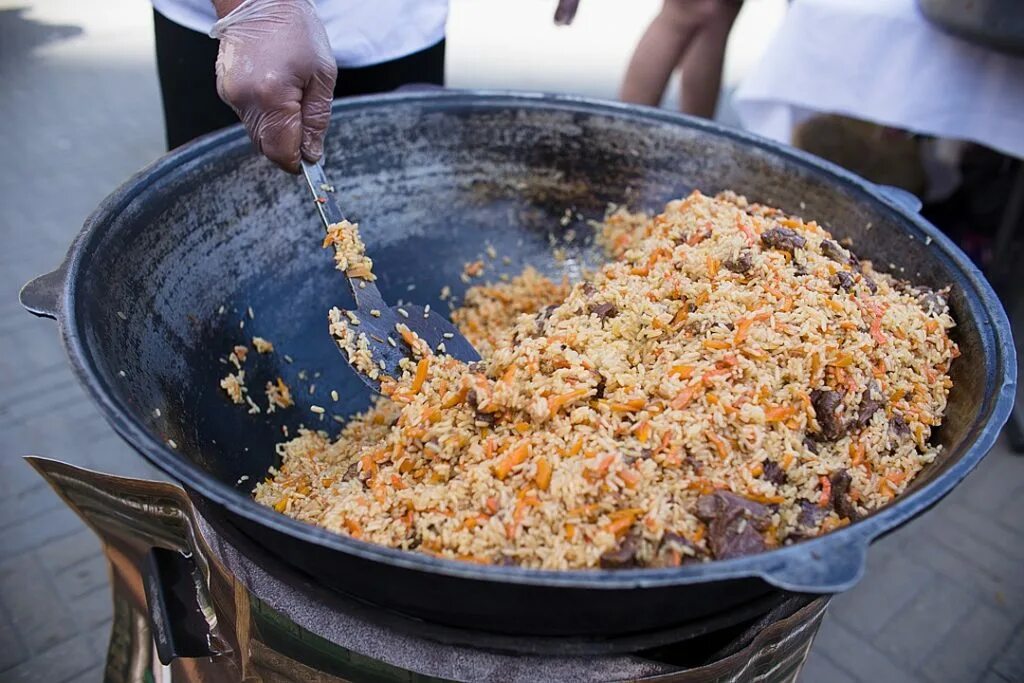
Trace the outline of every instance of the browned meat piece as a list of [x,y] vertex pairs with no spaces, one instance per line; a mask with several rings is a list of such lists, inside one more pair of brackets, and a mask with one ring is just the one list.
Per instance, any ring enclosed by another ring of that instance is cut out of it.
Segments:
[[768,481],[778,486],[786,483],[787,479],[787,475],[781,466],[773,460],[769,459],[765,459],[762,463],[763,473],[763,478]]
[[844,271],[839,271],[830,277],[829,282],[836,290],[849,290],[853,288],[855,284],[854,278],[848,273]]
[[884,406],[885,402],[884,397],[878,384],[875,380],[871,380],[868,384],[866,389],[862,395],[857,415],[852,425],[853,428],[863,428],[868,424],[871,418],[877,410]]
[[662,538],[650,564],[651,567],[671,567],[700,561],[698,548],[681,535],[671,532],[666,532]]
[[922,309],[929,315],[940,315],[947,311],[948,305],[945,297],[942,293],[934,291],[926,287],[917,287],[917,300]]
[[597,315],[601,319],[603,320],[617,316],[618,310],[615,305],[605,302],[607,303],[593,304],[589,308],[590,313]]
[[905,436],[911,433],[909,426],[902,414],[894,413],[890,421],[890,428],[892,432],[898,436]]
[[639,550],[639,538],[635,535],[631,533],[624,537],[617,548],[607,551],[600,556],[599,563],[601,568],[608,569],[624,569],[638,566],[636,554]]
[[538,333],[543,334],[546,328],[547,323],[555,309],[557,308],[557,305],[549,305],[536,314],[536,324]]
[[852,480],[850,475],[846,469],[841,469],[830,475],[831,489],[831,503],[840,518],[846,518],[853,522],[859,518],[859,514],[855,506],[849,496],[849,491]]
[[815,441],[809,437],[805,436],[802,441],[804,447],[812,453],[816,455],[818,454],[818,447]]
[[729,492],[720,490],[700,497],[697,502],[696,515],[708,525],[708,541],[715,559],[724,559],[757,553],[766,549],[765,540],[761,533],[770,527],[770,511],[766,506]]
[[832,441],[839,439],[848,431],[842,420],[838,415],[838,409],[841,404],[843,395],[839,391],[827,390],[813,390],[810,395],[815,414],[820,427],[819,440]]
[[876,294],[878,289],[877,285],[873,279],[867,275],[862,273],[862,277],[871,294]]
[[735,259],[727,259],[723,264],[725,268],[732,272],[742,274],[748,272],[753,266],[753,261],[749,252],[745,250],[741,250]]
[[829,509],[821,507],[814,503],[805,499],[799,499],[797,502],[800,512],[798,518],[798,523],[805,527],[816,528],[820,523],[829,513]]
[[589,282],[584,282],[582,286],[582,290],[587,297],[592,296],[596,291],[595,287]]
[[807,240],[792,229],[779,227],[770,229],[761,234],[761,239],[762,243],[765,247],[794,253],[795,249],[804,247]]
[[835,242],[831,240],[825,239],[820,244],[821,253],[828,258],[839,263],[848,263],[850,258],[850,254]]

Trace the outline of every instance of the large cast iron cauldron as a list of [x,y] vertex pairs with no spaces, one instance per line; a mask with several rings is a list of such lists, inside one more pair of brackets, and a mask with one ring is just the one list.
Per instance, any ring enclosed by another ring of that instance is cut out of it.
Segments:
[[[566,263],[553,260],[548,240],[568,208],[597,219],[610,201],[653,210],[695,188],[712,193],[726,188],[820,221],[842,238],[853,238],[857,252],[924,285],[952,288],[951,305],[959,325],[953,333],[964,354],[954,364],[948,414],[936,437],[944,451],[901,499],[868,518],[824,537],[751,557],[669,569],[553,572],[461,563],[367,544],[294,521],[250,500],[249,491],[273,463],[283,424],[293,431],[302,423],[337,431],[337,423],[317,421],[308,407],[315,402],[345,414],[368,405],[369,395],[338,355],[325,327],[328,308],[352,303],[328,253],[320,249],[322,230],[301,183],[256,157],[239,126],[207,137],[159,160],[118,189],[91,215],[59,269],[26,285],[21,298],[27,309],[57,318],[72,365],[117,432],[149,460],[185,485],[207,516],[241,531],[315,580],[368,602],[431,621],[505,633],[603,635],[643,632],[727,612],[777,591],[834,592],[849,588],[863,574],[867,544],[938,502],[989,451],[1011,407],[1016,365],[1007,319],[989,285],[961,252],[900,197],[806,154],[722,127],[657,110],[563,97],[436,91],[337,102],[325,158],[341,202],[352,219],[360,221],[387,299],[407,298],[445,310],[437,295],[445,283],[461,289],[460,270],[490,243],[516,263],[491,267],[490,276],[533,262],[549,273],[575,269],[593,253],[581,225]],[[271,339],[280,351],[248,374],[251,387],[279,374],[296,389],[296,409],[257,417],[228,402],[217,384],[226,369],[217,359],[255,334]],[[324,394],[338,388],[344,401],[333,405]],[[318,371],[316,396],[304,390]]]

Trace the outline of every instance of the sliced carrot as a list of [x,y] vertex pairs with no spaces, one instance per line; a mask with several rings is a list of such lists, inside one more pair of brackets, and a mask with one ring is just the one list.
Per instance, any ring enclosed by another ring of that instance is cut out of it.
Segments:
[[775,406],[764,409],[766,422],[780,422],[784,421],[797,413],[797,409],[792,406]]
[[351,518],[345,517],[344,522],[345,527],[353,537],[360,538],[363,534],[363,529],[359,523]]
[[724,340],[708,339],[709,340],[704,340],[702,344],[704,348],[711,350],[724,350],[730,348],[730,343]]
[[640,398],[630,399],[624,402],[614,402],[610,404],[611,410],[615,412],[633,412],[644,409],[646,403],[646,399]]
[[706,257],[706,265],[708,273],[710,279],[714,280],[718,273],[719,267],[719,261],[709,254]]
[[865,457],[865,445],[860,440],[854,440],[850,442],[849,453],[851,457],[851,462],[853,466],[859,466]]
[[599,476],[604,476],[608,471],[614,459],[614,455],[609,454],[604,457],[599,463],[597,467],[593,471]]
[[469,386],[464,386],[464,387],[445,396],[441,403],[441,408],[445,409],[454,408],[460,403],[465,400],[469,393]]
[[575,456],[579,454],[582,448],[583,444],[583,437],[578,437],[577,439],[570,448],[568,454],[570,456]]
[[754,322],[752,318],[741,318],[736,325],[736,332],[734,336],[733,343],[734,347],[740,345],[746,338],[750,328]]
[[362,472],[366,473],[370,476],[376,476],[378,469],[377,464],[370,455],[364,455],[360,460],[360,464]]
[[525,461],[529,455],[530,445],[526,442],[522,442],[494,466],[495,476],[502,480],[506,478],[512,469]]
[[646,443],[650,437],[651,429],[650,422],[645,420],[637,427],[636,432],[637,439],[642,443]]
[[547,400],[549,415],[553,417],[561,408],[570,403],[586,396],[590,393],[590,389],[576,389],[560,395],[548,397]]
[[674,365],[669,371],[669,376],[676,376],[682,379],[689,379],[693,374],[695,370],[694,366],[690,365]]
[[715,447],[721,459],[726,459],[728,456],[729,450],[724,440],[713,431],[711,430],[705,430],[704,434]]
[[670,407],[674,409],[681,409],[686,407],[698,393],[701,386],[700,384],[693,384],[682,389],[670,403]]
[[827,507],[831,499],[831,492],[832,488],[830,479],[826,476],[822,475],[819,480],[822,488],[818,503],[820,507]]
[[631,489],[635,489],[641,480],[641,476],[632,470],[623,470],[620,474],[620,476],[627,487]]
[[544,458],[540,458],[537,462],[537,470],[534,478],[537,485],[540,490],[547,491],[550,485],[552,473],[552,467],[548,460]]

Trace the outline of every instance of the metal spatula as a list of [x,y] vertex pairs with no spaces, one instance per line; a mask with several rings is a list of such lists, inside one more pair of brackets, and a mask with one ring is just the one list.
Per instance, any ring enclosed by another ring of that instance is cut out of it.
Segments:
[[[366,334],[374,361],[379,365],[382,360],[381,373],[395,377],[400,376],[399,361],[411,355],[411,350],[396,330],[397,324],[404,324],[438,354],[439,345],[445,354],[466,362],[480,361],[480,355],[451,322],[438,312],[416,305],[405,304],[400,307],[389,307],[384,301],[375,283],[362,278],[346,277],[358,308],[350,313],[359,321],[355,331]],[[327,181],[321,164],[302,160],[303,173],[314,198],[325,228],[346,219],[333,199],[333,186]],[[379,380],[371,378],[350,363],[350,367],[358,374],[362,381],[375,391],[379,391]],[[394,346],[387,341],[389,337],[395,341]]]

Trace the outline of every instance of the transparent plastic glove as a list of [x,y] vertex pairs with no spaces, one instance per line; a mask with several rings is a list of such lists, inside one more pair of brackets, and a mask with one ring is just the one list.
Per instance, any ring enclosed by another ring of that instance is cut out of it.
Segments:
[[571,24],[577,12],[579,0],[558,0],[553,22],[557,25],[567,25]]
[[257,149],[268,158],[286,170],[297,174],[301,158],[316,162],[322,155],[324,137],[329,123],[337,68],[325,31],[311,0],[246,0],[217,22],[211,30],[211,36],[221,40],[216,67],[218,94],[238,114]]

